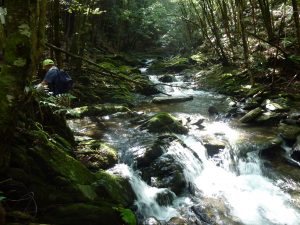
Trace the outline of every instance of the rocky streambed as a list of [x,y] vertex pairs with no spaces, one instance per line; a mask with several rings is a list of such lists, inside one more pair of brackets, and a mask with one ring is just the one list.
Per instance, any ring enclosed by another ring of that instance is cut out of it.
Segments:
[[[80,147],[77,151],[77,157],[92,170],[107,169],[110,173],[120,175],[127,179],[135,193],[135,203],[131,207],[138,217],[139,224],[284,224],[298,224],[300,214],[299,209],[300,203],[298,154],[299,148],[298,137],[300,131],[297,107],[288,102],[286,97],[268,95],[263,93],[258,96],[254,94],[244,99],[240,100],[196,89],[195,83],[185,75],[178,74],[167,80],[169,85],[162,85],[162,92],[172,95],[172,98],[161,95],[144,100],[133,109],[116,106],[98,106],[89,115],[88,110],[80,117],[81,108],[70,113],[69,125],[73,130]],[[154,82],[161,82],[163,75],[146,75]],[[163,98],[162,102],[156,101]]]

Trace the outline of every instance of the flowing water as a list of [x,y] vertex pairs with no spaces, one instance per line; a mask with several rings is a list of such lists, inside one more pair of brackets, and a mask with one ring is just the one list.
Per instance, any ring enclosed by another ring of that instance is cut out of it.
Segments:
[[[278,224],[295,225],[300,224],[299,198],[300,194],[300,184],[297,179],[298,171],[281,162],[275,166],[270,166],[263,160],[259,156],[260,143],[261,137],[276,137],[276,132],[269,128],[243,127],[233,120],[229,121],[209,117],[207,110],[209,106],[216,106],[221,113],[229,109],[227,97],[217,94],[193,89],[194,85],[192,82],[184,82],[185,77],[178,75],[171,85],[177,87],[163,86],[163,92],[174,95],[193,95],[194,99],[188,102],[164,104],[153,104],[145,103],[138,107],[137,111],[151,115],[157,112],[170,112],[189,126],[189,133],[185,135],[177,135],[186,145],[190,150],[175,142],[167,150],[167,154],[171,155],[182,167],[185,178],[190,187],[193,187],[193,192],[186,191],[181,196],[176,196],[171,205],[161,207],[156,200],[157,194],[165,192],[164,188],[151,187],[141,179],[139,170],[135,170],[134,156],[141,154],[145,151],[146,146],[158,136],[150,134],[145,130],[141,131],[137,126],[132,125],[128,119],[107,117],[105,119],[114,125],[108,128],[102,138],[118,149],[120,154],[120,164],[110,170],[114,173],[120,173],[128,177],[137,196],[136,206],[141,220],[152,217],[162,221],[167,221],[173,217],[184,217],[192,221],[195,216],[191,210],[192,206],[201,205],[203,212],[212,218],[212,224],[238,224],[261,225]],[[210,136],[223,141],[226,145],[225,149],[212,156],[208,155],[202,141],[202,136]],[[192,122],[204,117],[204,129],[198,129]],[[148,76],[153,82],[158,83],[158,76]],[[294,176],[289,176],[289,172],[280,173],[289,169]]]

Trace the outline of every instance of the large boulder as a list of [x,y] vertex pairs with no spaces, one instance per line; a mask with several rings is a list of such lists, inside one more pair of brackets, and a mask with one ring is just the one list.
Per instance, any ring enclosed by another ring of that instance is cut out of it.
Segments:
[[[113,212],[112,207],[122,206],[127,207],[133,204],[135,196],[129,183],[126,179],[101,171],[96,174],[92,173],[80,162],[62,148],[60,143],[53,139],[39,126],[29,131],[22,131],[22,138],[18,141],[26,146],[14,146],[11,150],[11,168],[6,175],[14,181],[14,186],[18,191],[19,194],[15,193],[14,199],[22,198],[29,193],[34,193],[34,199],[42,213],[39,217],[43,221],[55,224],[80,224],[89,220],[91,224],[119,225],[124,224],[120,219],[119,212]],[[7,183],[7,190],[2,190],[6,194],[10,193],[11,189]],[[92,212],[98,212],[94,216]]]
[[93,205],[85,203],[74,203],[72,204],[66,204],[50,207],[49,208],[46,215],[43,216],[43,219],[51,223],[55,223],[61,225],[71,225],[69,224],[76,225],[89,224],[106,225],[110,224],[113,225],[120,224],[124,224],[120,215],[118,211],[112,209],[115,207],[113,204],[104,204],[102,203],[98,205]]
[[278,122],[286,117],[287,116],[281,113],[278,113],[270,111],[269,112],[265,112],[257,118],[256,119],[255,121],[260,124],[266,124],[273,125],[278,123]]
[[290,125],[282,123],[280,123],[278,130],[278,131],[280,134],[280,135],[284,140],[288,144],[294,144],[296,140],[298,135],[300,135],[300,127],[296,125]]
[[116,150],[110,146],[105,143],[101,141],[91,140],[87,140],[89,141],[84,141],[79,144],[75,152],[77,158],[88,168],[94,171],[96,171],[100,169],[107,169],[113,167],[118,161],[118,155]]
[[142,177],[146,182],[152,186],[160,188],[168,188],[177,195],[180,195],[185,189],[187,185],[183,171],[183,166],[178,162],[176,160],[173,155],[164,154],[156,160],[148,167],[142,169]]
[[188,129],[182,125],[181,121],[176,118],[170,114],[169,113],[161,112],[163,113],[158,113],[150,118],[145,123],[140,126],[143,128],[149,129],[148,130],[149,132],[158,133],[164,132],[184,134],[188,133]]
[[145,149],[144,153],[139,155],[136,159],[137,165],[138,168],[150,166],[150,164],[158,158],[163,154],[166,153],[168,147],[171,142],[177,139],[175,136],[171,135],[161,135],[163,136],[159,136],[152,146],[145,148]]
[[141,172],[142,177],[149,185],[161,188],[168,188],[176,194],[181,194],[187,185],[184,175],[183,170],[183,166],[178,161],[173,154],[168,154],[168,149],[171,145],[175,145],[182,146],[183,150],[190,151],[176,136],[170,135],[163,135],[158,138],[143,156],[137,159],[138,167]]

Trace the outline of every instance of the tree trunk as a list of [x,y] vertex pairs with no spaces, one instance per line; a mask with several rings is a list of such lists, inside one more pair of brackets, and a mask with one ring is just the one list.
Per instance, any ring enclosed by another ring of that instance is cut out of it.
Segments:
[[[55,46],[61,47],[60,28],[60,5],[59,0],[54,0],[52,10],[53,8],[53,15],[52,13],[53,19],[53,27],[52,25],[53,30],[54,38],[53,42]],[[55,52],[55,56],[56,62],[59,67],[62,66],[62,60],[61,53],[58,51],[53,51]]]
[[274,35],[272,21],[270,10],[269,1],[267,0],[258,0],[259,5],[261,10],[263,22],[267,32],[269,42],[270,40],[271,42],[274,38]]
[[27,1],[23,0],[10,0],[5,2],[4,7],[7,7],[6,25],[5,23],[6,34],[4,46],[4,64],[0,74],[1,78],[0,85],[0,128],[1,126],[0,135],[3,139],[0,143],[0,172],[7,166],[9,155],[9,144],[13,136],[14,124],[16,122],[18,114],[23,112],[22,105],[24,101],[24,87],[29,84],[32,78],[36,73],[36,68],[38,63],[41,41],[38,39],[44,36],[42,31],[45,26],[43,25],[46,0]]
[[[246,31],[245,24],[243,18],[243,13],[245,8],[244,5],[243,0],[237,0],[236,3],[236,4],[238,7],[238,18],[240,26],[242,42],[243,44],[243,51],[245,67],[248,69],[249,67],[249,52],[247,36]],[[252,85],[254,85],[254,79],[252,74],[250,70],[248,70],[250,74],[249,73],[250,79],[251,86]]]
[[211,28],[211,30],[216,40],[216,44],[220,51],[220,57],[224,65],[228,65],[229,63],[228,59],[225,53],[223,45],[221,41],[221,37],[219,28],[218,28],[214,14],[214,10],[211,2],[209,0],[207,5],[202,5],[203,11],[205,14],[207,18]]
[[299,13],[298,9],[297,0],[292,0],[293,12],[294,21],[296,29],[296,34],[298,42],[298,54],[300,51],[300,28],[299,17]]

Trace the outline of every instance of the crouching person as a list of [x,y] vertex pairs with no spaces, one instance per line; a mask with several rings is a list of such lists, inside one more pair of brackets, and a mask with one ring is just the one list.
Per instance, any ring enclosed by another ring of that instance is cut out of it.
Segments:
[[43,68],[46,72],[45,76],[43,80],[40,84],[37,85],[37,89],[40,90],[47,90],[55,96],[59,95],[60,94],[66,93],[72,88],[73,84],[73,82],[69,74],[64,71],[58,69],[60,68],[56,67],[54,61],[50,59],[45,59],[42,63]]

